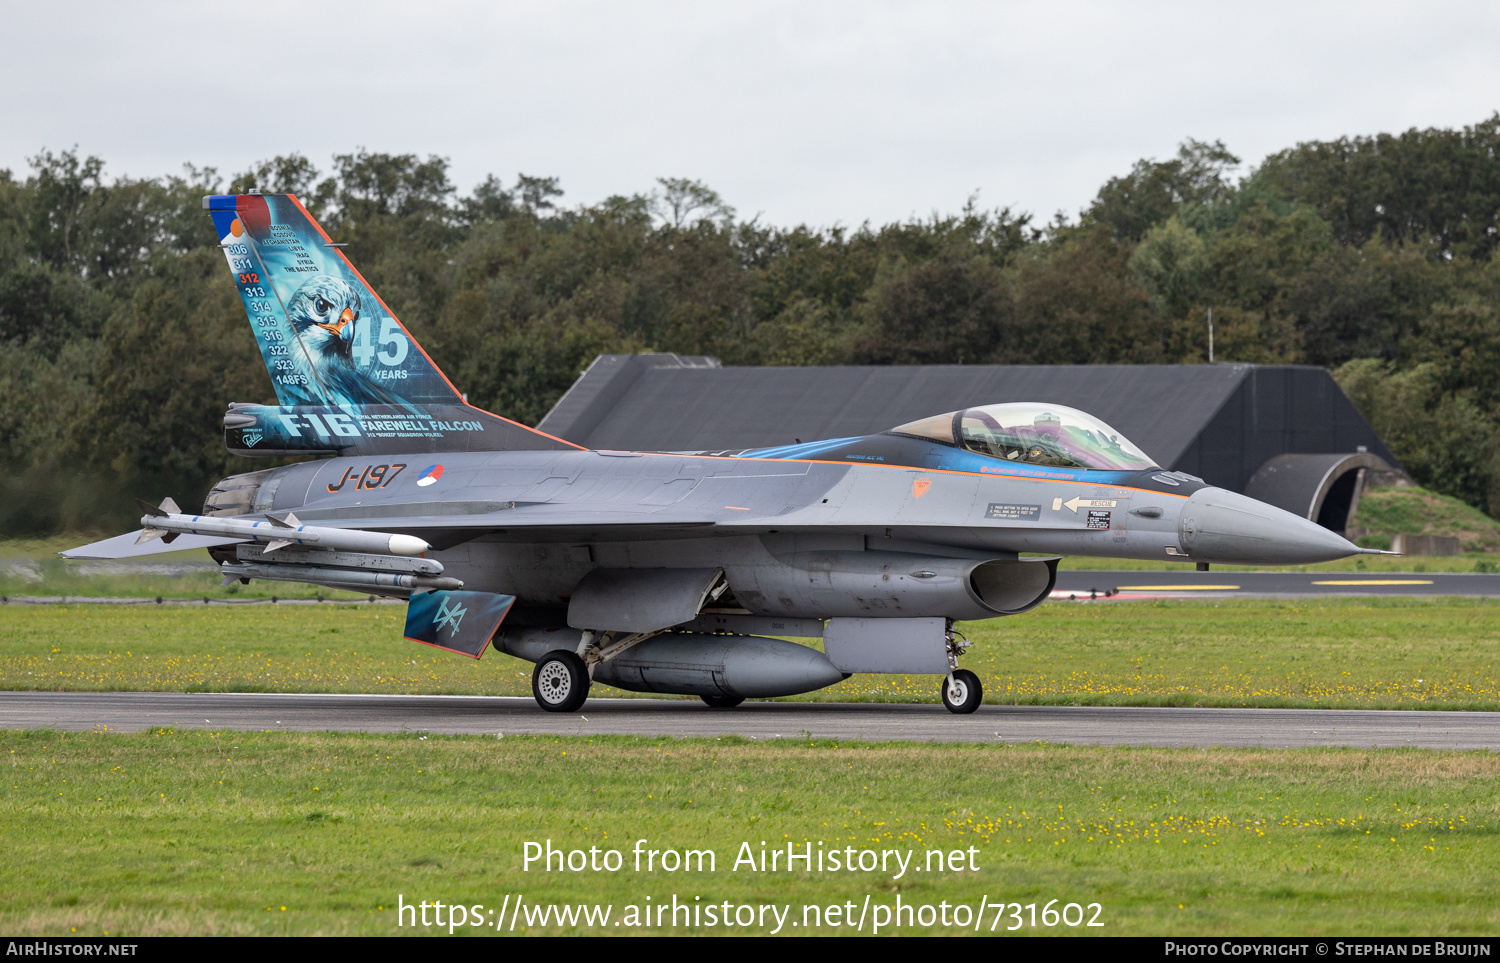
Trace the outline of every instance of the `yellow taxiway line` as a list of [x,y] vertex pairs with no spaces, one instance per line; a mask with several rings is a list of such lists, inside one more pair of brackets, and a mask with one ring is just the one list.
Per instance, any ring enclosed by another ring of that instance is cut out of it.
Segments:
[[1432,580],[1401,579],[1365,579],[1361,580],[1325,580],[1312,582],[1313,585],[1334,586],[1360,586],[1364,585],[1377,586],[1426,585],[1434,584]]

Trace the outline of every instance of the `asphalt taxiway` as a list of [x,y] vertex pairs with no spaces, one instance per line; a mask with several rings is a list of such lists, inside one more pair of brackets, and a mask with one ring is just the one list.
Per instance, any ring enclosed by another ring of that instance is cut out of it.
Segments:
[[395,732],[490,735],[502,738],[535,735],[627,735],[712,738],[734,735],[755,739],[899,741],[1029,742],[1180,747],[1401,747],[1500,751],[1500,713],[1419,711],[987,706],[968,716],[954,716],[941,706],[849,703],[748,702],[731,710],[711,709],[696,700],[640,699],[591,699],[578,714],[543,713],[531,698],[507,697],[227,693],[57,692],[0,692],[0,728],[124,731],[170,729]]
[[1269,572],[1247,571],[1105,571],[1059,570],[1052,597],[1056,599],[1089,598],[1095,595],[1121,599],[1164,597],[1225,597],[1258,598],[1441,596],[1500,597],[1500,574],[1484,573]]

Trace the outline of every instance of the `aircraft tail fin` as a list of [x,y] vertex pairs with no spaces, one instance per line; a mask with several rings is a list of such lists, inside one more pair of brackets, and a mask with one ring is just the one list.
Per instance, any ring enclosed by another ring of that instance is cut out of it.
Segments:
[[[280,404],[280,411],[247,434],[253,439],[285,435],[284,450],[362,450],[358,442],[327,444],[329,426],[340,428],[369,422],[401,428],[377,429],[379,451],[397,451],[407,444],[399,438],[421,439],[420,450],[459,448],[467,450],[572,448],[577,446],[470,406],[300,202],[292,195],[207,195],[202,202],[212,219]],[[359,438],[363,431],[336,432],[338,439]],[[251,421],[254,413],[245,411],[238,420]],[[456,424],[480,426],[476,428],[449,429]]]

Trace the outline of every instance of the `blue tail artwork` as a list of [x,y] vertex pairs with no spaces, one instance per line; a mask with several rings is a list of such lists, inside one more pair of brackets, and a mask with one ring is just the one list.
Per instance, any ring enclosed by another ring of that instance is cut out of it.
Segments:
[[204,198],[250,320],[257,344],[272,379],[279,405],[235,404],[225,416],[225,443],[236,453],[251,455],[333,453],[349,455],[477,450],[564,449],[576,446],[470,406],[293,195],[211,195]]

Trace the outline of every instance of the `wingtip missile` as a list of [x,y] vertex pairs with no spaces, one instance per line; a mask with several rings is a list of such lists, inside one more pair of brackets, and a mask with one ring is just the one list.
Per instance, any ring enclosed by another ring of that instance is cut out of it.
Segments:
[[348,552],[409,556],[420,556],[431,549],[424,539],[409,535],[304,525],[291,513],[281,520],[268,515],[258,519],[215,516],[191,516],[178,513],[162,513],[160,509],[143,502],[149,513],[141,518],[143,541],[158,537],[169,542],[180,534],[220,536],[264,543],[268,552],[294,545]]

